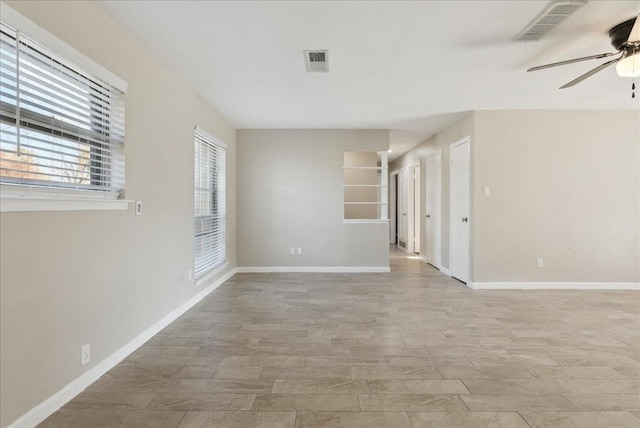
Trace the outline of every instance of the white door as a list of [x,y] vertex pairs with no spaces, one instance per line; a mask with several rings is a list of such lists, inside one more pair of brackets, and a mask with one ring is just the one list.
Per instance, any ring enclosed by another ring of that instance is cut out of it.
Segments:
[[469,253],[470,221],[469,217],[470,199],[470,141],[468,137],[451,145],[450,154],[451,158],[450,181],[450,229],[451,233],[450,242],[451,250],[450,271],[452,276],[467,284],[469,280]]
[[421,169],[419,163],[414,169],[414,205],[413,203],[414,210],[414,214],[413,218],[414,222],[414,227],[413,231],[414,237],[413,241],[414,245],[413,248],[413,252],[418,254],[420,253],[421,235],[420,199],[421,191],[420,181]]
[[425,189],[426,209],[425,213],[426,237],[426,259],[428,263],[438,268],[441,268],[441,170],[442,152],[438,151],[426,157],[426,178]]
[[390,235],[389,238],[391,244],[397,244],[397,184],[398,172],[391,174],[390,178],[389,193],[390,191],[389,202]]
[[406,250],[407,249],[408,235],[408,218],[407,213],[408,209],[407,205],[408,183],[408,168],[404,168],[398,172],[398,241],[398,246]]

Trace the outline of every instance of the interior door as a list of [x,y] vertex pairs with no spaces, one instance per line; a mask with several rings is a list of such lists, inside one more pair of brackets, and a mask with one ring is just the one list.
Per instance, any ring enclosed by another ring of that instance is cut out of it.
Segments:
[[451,261],[450,272],[453,277],[465,283],[469,282],[469,255],[470,221],[469,217],[470,199],[470,141],[468,137],[451,145],[450,194],[450,208],[451,214],[450,219],[451,237],[450,241],[451,251]]
[[414,217],[413,215],[414,223],[414,235],[413,244],[414,242],[413,252],[419,254],[421,246],[421,224],[420,209],[421,205],[420,202],[421,190],[420,181],[421,169],[419,163],[414,169],[414,196],[413,194],[414,202],[413,206],[414,208]]
[[390,193],[389,199],[389,203],[390,235],[390,244],[397,244],[397,178],[398,176],[396,172],[395,174],[391,174],[390,179],[389,191]]
[[404,168],[398,172],[398,236],[398,246],[406,250],[407,249],[408,235],[407,197],[408,193],[408,168]]
[[438,151],[426,157],[426,167],[425,198],[426,208],[425,212],[426,242],[426,259],[428,263],[438,268],[441,268],[441,172],[442,152]]

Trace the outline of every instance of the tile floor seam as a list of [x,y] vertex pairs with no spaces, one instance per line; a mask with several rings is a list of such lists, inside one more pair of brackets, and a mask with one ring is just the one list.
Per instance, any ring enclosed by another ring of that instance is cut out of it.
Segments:
[[465,383],[463,378],[458,378],[457,380],[462,383],[466,390],[467,390],[468,394],[468,395],[472,395],[472,393],[467,383]]
[[178,428],[186,416],[186,415],[188,412],[189,411],[184,411],[184,412],[181,419],[180,419],[175,427],[176,428]]
[[414,425],[412,420],[411,417],[410,417],[408,412],[404,412],[406,416],[409,421],[410,427],[413,428],[414,428]]
[[534,428],[529,422],[521,413],[521,411],[516,411],[516,412],[519,416],[530,428]]
[[462,396],[458,395],[458,397],[460,400],[465,406],[466,407],[468,412],[472,412],[468,405],[465,401]]

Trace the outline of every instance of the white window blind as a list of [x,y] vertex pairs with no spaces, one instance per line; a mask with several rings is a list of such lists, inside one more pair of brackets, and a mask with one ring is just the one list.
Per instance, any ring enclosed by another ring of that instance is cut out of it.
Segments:
[[195,273],[197,277],[222,264],[226,257],[226,149],[224,144],[196,127],[194,153],[195,159],[195,181],[194,185],[195,193]]
[[20,185],[59,188],[86,191],[99,191],[116,199],[124,186],[124,93],[84,71],[65,59],[61,58],[9,26],[1,24],[0,44],[0,182],[4,185]]

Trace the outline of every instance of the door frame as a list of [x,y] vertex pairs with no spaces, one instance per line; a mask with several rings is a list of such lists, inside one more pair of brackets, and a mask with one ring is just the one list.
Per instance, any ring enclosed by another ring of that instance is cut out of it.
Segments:
[[[410,205],[409,197],[411,180],[409,176],[410,170],[410,165],[401,168],[396,171],[398,175],[397,198],[398,202],[396,206],[397,220],[397,226],[398,232],[396,244],[398,245],[398,249],[408,253],[412,244],[410,232],[411,232],[409,219]],[[405,228],[406,238],[404,244],[404,248],[400,246],[401,231],[401,227],[406,220]],[[402,208],[401,200],[404,197],[407,213],[403,216],[400,212],[400,208]],[[403,195],[400,179],[401,175],[405,176],[405,191]]]
[[423,192],[421,180],[422,167],[422,163],[421,159],[418,159],[417,163],[413,166],[414,180],[413,179],[414,187],[413,195],[414,203],[413,211],[414,215],[413,221],[414,229],[413,234],[414,238],[413,245],[413,254],[420,254],[422,246],[421,244],[422,232],[421,222],[423,209],[422,198],[422,192]]
[[397,232],[396,234],[397,226],[397,199],[398,177],[398,171],[390,172],[389,187],[389,219],[390,223],[389,244],[397,244]]
[[[458,146],[462,145],[466,143],[469,144],[469,192],[468,196],[469,210],[469,218],[473,219],[471,214],[472,210],[472,195],[473,191],[472,184],[472,170],[471,147],[471,139],[469,135],[451,144],[449,154],[450,166],[453,159],[453,149]],[[454,274],[452,265],[453,247],[452,231],[454,219],[453,218],[453,210],[451,209],[453,174],[453,168],[449,167],[449,172],[449,267],[450,277]],[[469,242],[467,243],[468,255],[468,259],[469,263],[466,281],[467,285],[472,284],[472,251],[471,247],[472,231],[472,220],[469,223]],[[459,281],[464,282],[460,278]]]
[[[426,156],[425,165],[425,244],[425,260],[430,264],[443,271],[442,260],[442,166],[443,150],[439,149]],[[431,223],[434,223],[434,229],[439,229],[436,234],[437,238],[428,235],[428,230],[426,216],[427,215],[426,208],[429,201],[427,197],[427,193],[430,189],[436,195],[437,205],[437,210],[435,211],[430,206]],[[429,182],[429,158],[435,158],[436,162],[436,179],[434,183]],[[434,254],[434,258],[431,263],[428,258],[428,251],[431,241],[437,241],[437,254]]]

